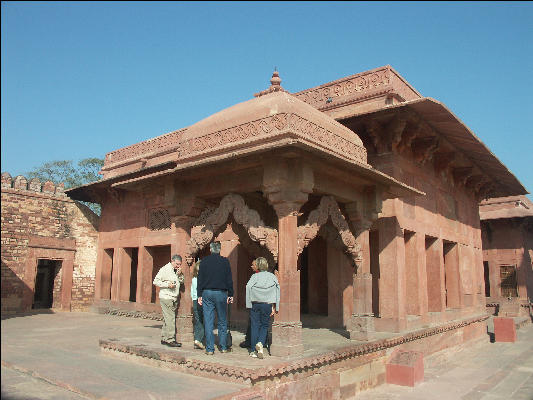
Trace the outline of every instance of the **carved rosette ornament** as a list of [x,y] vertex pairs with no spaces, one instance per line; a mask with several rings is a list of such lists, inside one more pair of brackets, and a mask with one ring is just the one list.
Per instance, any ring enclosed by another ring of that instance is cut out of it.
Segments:
[[299,256],[303,250],[318,234],[321,227],[331,218],[332,224],[337,230],[345,248],[344,250],[352,260],[355,266],[358,267],[362,261],[362,256],[361,247],[354,236],[350,231],[349,226],[336,201],[332,196],[323,196],[318,207],[310,213],[305,225],[299,226],[297,231],[298,251]]
[[186,256],[187,263],[191,264],[195,255],[214,239],[215,233],[219,231],[227,221],[230,214],[233,214],[235,222],[243,226],[252,240],[267,248],[270,252],[275,260],[277,260],[278,250],[278,233],[276,229],[266,226],[256,211],[247,207],[243,198],[239,195],[231,193],[222,198],[218,208],[209,207],[204,210],[191,228],[191,237],[188,243],[188,253]]

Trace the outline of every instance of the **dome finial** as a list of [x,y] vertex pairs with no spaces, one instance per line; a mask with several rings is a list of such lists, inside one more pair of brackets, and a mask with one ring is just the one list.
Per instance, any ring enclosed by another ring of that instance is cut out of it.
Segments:
[[257,97],[271,93],[280,91],[289,93],[282,87],[281,86],[281,81],[282,81],[277,70],[277,67],[274,67],[274,71],[270,80],[271,86],[267,89],[258,93],[254,94],[255,97]]

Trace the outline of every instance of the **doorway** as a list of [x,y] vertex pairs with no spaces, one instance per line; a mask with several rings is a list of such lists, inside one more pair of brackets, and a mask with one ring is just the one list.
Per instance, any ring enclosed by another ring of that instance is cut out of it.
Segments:
[[52,308],[54,301],[54,292],[60,293],[60,285],[59,278],[56,283],[56,277],[57,277],[61,267],[61,260],[38,259],[37,272],[36,271],[35,288],[32,309],[43,309]]

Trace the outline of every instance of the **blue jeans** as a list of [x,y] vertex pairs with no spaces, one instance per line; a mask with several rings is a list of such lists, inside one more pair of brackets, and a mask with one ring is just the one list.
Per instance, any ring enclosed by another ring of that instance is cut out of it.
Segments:
[[215,314],[216,310],[218,321],[217,327],[218,331],[219,344],[221,350],[226,350],[227,324],[227,300],[228,296],[226,291],[220,291],[205,289],[202,295],[204,322],[206,343],[206,352],[214,352],[214,338],[213,329]]
[[251,351],[255,351],[255,347],[258,342],[261,342],[265,346],[267,335],[270,319],[270,315],[272,311],[272,305],[267,303],[252,303],[252,307],[250,312],[251,328]]
[[198,304],[197,300],[193,300],[193,304],[194,326],[194,340],[199,342],[203,342],[204,338],[204,334],[203,315],[202,306],[198,305]]

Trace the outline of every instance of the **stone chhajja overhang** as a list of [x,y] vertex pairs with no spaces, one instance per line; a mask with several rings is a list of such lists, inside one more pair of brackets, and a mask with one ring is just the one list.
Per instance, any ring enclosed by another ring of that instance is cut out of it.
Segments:
[[431,98],[421,98],[385,107],[377,111],[357,114],[343,120],[346,125],[368,137],[378,154],[392,151],[401,153],[407,149],[411,150],[415,160],[422,164],[432,162],[437,173],[448,172],[456,185],[463,186],[472,190],[479,200],[491,197],[522,195],[528,193],[524,187],[499,159],[493,154],[471,130],[443,104]]

